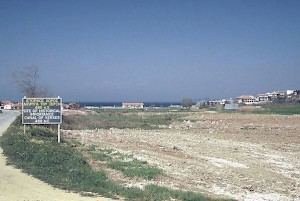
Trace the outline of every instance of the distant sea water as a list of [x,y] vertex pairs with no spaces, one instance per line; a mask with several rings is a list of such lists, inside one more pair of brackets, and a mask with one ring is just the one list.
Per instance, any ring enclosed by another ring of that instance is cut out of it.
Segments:
[[[122,106],[122,102],[77,102],[79,103],[81,107],[89,106],[96,107],[120,107]],[[147,107],[168,107],[172,105],[179,105],[182,103],[178,102],[144,102],[144,106]]]

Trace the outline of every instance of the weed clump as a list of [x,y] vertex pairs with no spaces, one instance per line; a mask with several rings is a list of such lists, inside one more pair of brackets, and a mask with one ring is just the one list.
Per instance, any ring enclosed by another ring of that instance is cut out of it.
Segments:
[[107,167],[113,169],[121,171],[125,176],[130,177],[138,177],[149,180],[156,178],[158,175],[162,173],[162,170],[158,168],[149,166],[149,164],[145,161],[143,161],[135,159],[130,155],[121,153],[111,149],[92,149],[90,148],[94,145],[91,145],[88,150],[90,151],[88,151],[91,156],[93,160],[103,161],[106,162]]
[[141,177],[145,179],[152,179],[154,178],[162,172],[160,169],[153,167],[148,166],[146,162],[140,161],[134,159],[133,161],[119,161],[121,160],[112,161],[108,163],[108,167],[112,168],[113,169],[120,170],[125,176],[132,177]]

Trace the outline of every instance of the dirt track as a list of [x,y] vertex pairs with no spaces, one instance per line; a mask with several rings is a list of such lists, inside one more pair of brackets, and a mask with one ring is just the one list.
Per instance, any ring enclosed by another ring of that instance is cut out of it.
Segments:
[[[6,158],[2,155],[2,150],[0,147],[0,201],[71,201],[102,201],[110,199],[98,198],[84,197],[78,194],[74,193],[69,193],[60,189],[54,188],[47,184],[24,173],[19,170],[12,167],[6,165]],[[4,111],[4,113],[0,114],[0,136],[2,135],[3,131],[5,131],[9,125],[15,118],[19,113],[12,111]]]
[[[210,195],[233,198],[240,200],[268,200],[273,201],[300,200],[300,116],[261,115],[249,114],[225,114],[200,112],[191,114],[184,123],[174,122],[168,129],[156,130],[114,129],[106,130],[64,131],[64,138],[76,139],[85,144],[94,144],[104,148],[114,148],[124,152],[133,154],[138,159],[146,160],[150,163],[163,169],[166,174],[152,183],[183,189],[206,193]],[[115,179],[130,186],[142,186],[150,182],[140,180],[130,180],[114,174]]]

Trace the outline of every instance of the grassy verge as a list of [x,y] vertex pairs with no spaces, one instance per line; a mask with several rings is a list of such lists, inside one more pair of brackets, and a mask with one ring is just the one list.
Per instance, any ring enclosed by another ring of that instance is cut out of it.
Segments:
[[289,115],[300,114],[300,104],[269,104],[267,105],[263,105],[259,108],[257,108],[253,107],[252,109],[244,110],[241,111],[237,110],[236,112],[244,113],[263,114],[272,114],[285,115]]
[[[197,193],[175,190],[155,185],[148,185],[143,189],[131,187],[125,187],[109,179],[104,171],[93,171],[82,154],[67,143],[57,144],[55,133],[46,128],[34,127],[30,128],[26,134],[23,134],[20,119],[19,117],[9,128],[1,138],[0,142],[3,149],[4,154],[8,157],[9,163],[38,178],[56,187],[86,194],[88,192],[92,195],[96,194],[111,197],[122,197],[128,200],[144,201],[175,200],[194,201],[213,200]],[[115,167],[124,167],[124,164]],[[103,157],[109,156],[104,154]]]
[[300,114],[300,104],[276,104],[272,105],[269,105],[263,106],[263,111],[259,111],[263,113],[273,114],[290,115],[296,114]]
[[179,118],[180,114],[176,113],[168,112],[152,112],[142,111],[132,110],[134,111],[126,110],[102,110],[98,109],[100,110],[95,110],[95,112],[88,115],[72,115],[64,116],[63,128],[68,130],[89,129],[102,128],[106,129],[113,128],[118,128],[120,129],[127,128],[156,129],[160,128],[160,126],[167,126],[173,121]]
[[123,176],[132,177],[139,177],[145,179],[150,180],[155,178],[162,173],[162,170],[158,168],[149,166],[147,162],[146,161],[142,161],[135,159],[130,155],[126,154],[123,154],[114,150],[108,149],[97,149],[93,146],[88,153],[94,160],[103,161],[105,161],[108,168],[114,169],[120,171],[125,175]]
[[256,108],[255,106],[250,107],[246,109],[242,108],[241,108],[238,110],[222,110],[223,113],[233,113],[258,114],[272,114],[285,115],[289,115],[300,114],[300,104],[270,104],[266,105],[263,105]]

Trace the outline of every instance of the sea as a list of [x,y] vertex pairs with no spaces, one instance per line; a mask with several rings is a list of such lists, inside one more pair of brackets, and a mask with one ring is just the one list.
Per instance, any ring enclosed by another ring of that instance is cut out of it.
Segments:
[[[91,106],[94,107],[120,107],[122,106],[122,102],[78,102],[78,105],[79,103],[81,107]],[[182,103],[178,102],[144,102],[144,107],[168,107],[172,105],[179,105]]]

